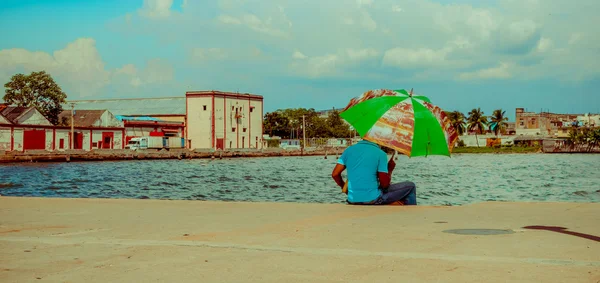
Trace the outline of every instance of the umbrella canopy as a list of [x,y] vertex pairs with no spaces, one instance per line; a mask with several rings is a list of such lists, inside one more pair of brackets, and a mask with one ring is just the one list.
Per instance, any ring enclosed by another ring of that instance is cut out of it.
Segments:
[[343,119],[353,126],[363,139],[391,148],[410,157],[433,155],[439,155],[450,156],[453,148],[458,139],[458,135],[443,110],[437,106],[433,105],[426,96],[414,96],[405,90],[397,90],[379,89],[365,92],[362,96],[353,98],[340,114]]

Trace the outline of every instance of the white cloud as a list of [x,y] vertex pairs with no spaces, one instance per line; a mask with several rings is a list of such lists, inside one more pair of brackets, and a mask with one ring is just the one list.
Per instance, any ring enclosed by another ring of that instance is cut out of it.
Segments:
[[220,15],[218,19],[219,19],[219,21],[225,24],[229,24],[238,25],[242,24],[242,21],[239,19],[226,15]]
[[539,41],[537,46],[536,51],[542,53],[547,51],[551,48],[553,44],[552,40],[548,38],[542,37]]
[[219,60],[226,59],[228,56],[227,52],[224,49],[220,48],[194,48],[193,47],[191,56],[193,60],[199,61],[214,60]]
[[298,51],[295,51],[292,56],[292,58],[297,59],[304,59],[309,58],[306,55]]
[[446,56],[449,50],[445,49],[435,50],[427,48],[411,49],[400,47],[387,50],[384,55],[382,64],[385,66],[391,66],[404,69],[441,66],[446,63]]
[[51,74],[64,89],[68,91],[67,95],[84,96],[92,95],[109,83],[109,72],[105,70],[103,62],[95,46],[95,40],[90,38],[80,38],[69,44],[63,49],[55,51],[52,55],[44,52],[33,52],[23,49],[9,49],[0,51],[0,76],[3,81],[7,81],[12,74],[21,70],[27,73],[44,70]]
[[376,57],[379,55],[379,52],[373,48],[368,48],[364,49],[347,49],[346,52],[349,59],[353,61],[360,61]]
[[[242,25],[247,27],[254,31],[276,37],[287,37],[288,35],[286,32],[275,27],[271,22],[271,18],[264,20],[253,14],[245,14],[237,18],[229,15],[219,15],[218,20],[222,23],[228,25]],[[287,25],[292,26],[291,21]]]
[[49,73],[67,94],[71,98],[81,98],[102,95],[105,87],[119,83],[124,78],[125,84],[136,86],[147,84],[165,83],[173,80],[173,68],[168,64],[161,61],[151,60],[141,73],[133,64],[127,64],[120,68],[109,70],[105,69],[105,64],[96,48],[96,41],[91,38],[80,38],[68,44],[65,48],[55,51],[52,55],[45,52],[34,52],[23,49],[10,49],[0,50],[0,80],[7,81],[16,73],[27,73],[44,70]]
[[500,63],[500,65],[496,67],[488,68],[479,70],[472,72],[466,72],[459,75],[459,80],[467,80],[490,79],[507,79],[512,77],[510,70],[510,65],[507,63]]
[[[271,0],[258,1],[236,0],[219,0],[216,8],[201,1],[186,1],[183,17],[161,21],[154,32],[167,40],[182,42],[191,56],[205,63],[220,58],[232,63],[239,52],[259,58],[266,70],[279,74],[305,77],[332,76],[347,78],[348,74],[358,75],[386,75],[389,67],[406,70],[406,77],[435,80],[441,78],[462,78],[501,77],[510,74],[512,78],[531,77],[592,77],[600,74],[596,51],[600,46],[600,38],[591,36],[600,22],[592,11],[600,3],[593,0],[582,0],[582,5],[569,5],[560,1],[553,2],[530,0],[501,0],[495,5],[444,4],[433,1],[357,0],[355,5],[340,5],[336,1],[306,2]],[[152,9],[158,15],[174,14],[167,2]],[[193,49],[198,46],[205,46],[207,42],[216,42],[219,50]],[[487,69],[473,71],[472,66],[495,66]],[[217,15],[212,17],[197,18],[198,13]],[[513,62],[497,66],[499,62]],[[254,46],[265,46],[259,50]],[[437,68],[435,72],[426,68]]]
[[358,7],[367,6],[371,6],[373,4],[374,0],[356,0],[356,2],[358,6]]
[[[143,7],[139,11],[140,15],[150,18],[165,18],[171,16],[171,7],[173,3],[173,0],[144,0]],[[181,5],[187,5],[187,1],[186,1]]]
[[377,23],[375,21],[368,12],[367,13],[366,11],[362,13],[362,17],[361,22],[362,26],[366,28],[366,29],[370,31],[374,31],[377,27]]

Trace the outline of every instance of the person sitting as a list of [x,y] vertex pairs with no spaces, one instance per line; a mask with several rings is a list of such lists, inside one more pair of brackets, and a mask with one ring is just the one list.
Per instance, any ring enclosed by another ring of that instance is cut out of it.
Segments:
[[[332,177],[337,184],[347,195],[347,203],[359,205],[417,205],[416,194],[416,185],[412,182],[407,181],[399,183],[391,184],[391,175],[396,166],[393,157],[388,162],[386,153],[375,143],[366,140],[362,140],[346,149],[342,154],[332,172]],[[345,182],[342,177],[342,172],[347,169],[347,176],[348,180]],[[347,184],[347,191],[344,189]]]

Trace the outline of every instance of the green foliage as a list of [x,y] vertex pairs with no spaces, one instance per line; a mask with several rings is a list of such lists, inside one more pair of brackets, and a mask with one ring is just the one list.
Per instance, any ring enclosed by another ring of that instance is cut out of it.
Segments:
[[14,104],[21,107],[34,107],[49,120],[52,124],[57,125],[59,122],[58,116],[62,111],[62,103],[66,103],[66,95],[50,75],[44,71],[34,72],[28,75],[20,74],[14,75],[9,82],[4,85],[5,89],[4,101],[9,104]]
[[306,138],[340,138],[353,136],[348,124],[344,122],[337,111],[333,111],[327,118],[321,118],[317,112],[313,109],[296,108],[292,109],[279,110],[270,113],[266,113],[263,121],[265,134],[266,132],[271,136],[278,136],[284,138],[290,138],[293,136],[300,139],[303,135],[302,123],[304,114],[306,126]]
[[507,127],[508,127],[508,122],[507,124],[508,119],[509,118],[505,117],[506,111],[502,111],[502,109],[496,109],[490,117],[491,124],[490,122],[490,129],[493,130],[496,136],[500,133],[504,133]]
[[466,132],[466,128],[465,117],[463,113],[459,111],[454,111],[453,112],[449,112],[445,113],[447,114],[452,126],[454,127],[459,136],[461,136]]
[[600,146],[600,128],[595,128],[581,127],[583,128],[576,127],[572,127],[569,131],[569,135],[568,140],[571,146],[579,148],[579,149],[591,151],[591,150]]
[[483,134],[484,128],[488,125],[488,121],[486,116],[484,116],[484,112],[479,108],[475,109],[474,109],[468,113],[467,123],[469,131],[475,131],[480,134]]
[[278,140],[268,140],[267,143],[267,147],[271,148],[275,147],[276,148],[280,146],[280,141]]

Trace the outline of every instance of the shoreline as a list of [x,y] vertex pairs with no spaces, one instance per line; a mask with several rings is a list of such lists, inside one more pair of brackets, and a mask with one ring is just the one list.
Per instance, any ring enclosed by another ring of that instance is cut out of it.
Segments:
[[155,160],[170,160],[175,159],[179,160],[190,159],[211,159],[234,158],[251,158],[274,157],[290,157],[313,156],[340,156],[344,149],[310,150],[305,151],[297,150],[236,150],[224,151],[198,150],[178,149],[176,150],[145,150],[141,151],[121,150],[66,151],[60,152],[39,151],[17,152],[6,152],[0,155],[0,164],[20,163],[31,162],[82,162],[105,161]]
[[[292,157],[315,156],[331,157],[335,158],[342,154],[345,148],[330,148],[332,149],[293,150],[274,149],[256,150],[230,150],[226,151],[177,149],[177,150],[153,150],[134,151],[121,149],[117,150],[101,150],[83,151],[79,150],[55,152],[43,151],[18,151],[0,153],[0,164],[5,164],[35,162],[79,162],[112,161],[151,160],[178,159],[178,160],[189,159],[211,159],[236,158]],[[596,152],[545,152],[540,148],[509,148],[469,147],[457,148],[453,150],[452,155],[473,154],[588,154],[593,154]]]

